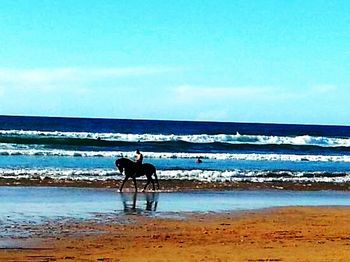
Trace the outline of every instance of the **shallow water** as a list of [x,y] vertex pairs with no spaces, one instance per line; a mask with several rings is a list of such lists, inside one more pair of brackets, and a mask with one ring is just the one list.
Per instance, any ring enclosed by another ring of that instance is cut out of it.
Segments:
[[2,227],[14,224],[35,224],[54,219],[84,219],[95,218],[97,214],[111,214],[119,216],[125,214],[155,215],[160,216],[175,212],[215,212],[257,209],[284,206],[309,206],[340,205],[345,206],[350,205],[350,193],[338,191],[280,191],[276,190],[264,191],[213,191],[141,193],[119,193],[114,189],[68,188],[42,187],[0,187],[0,222]]

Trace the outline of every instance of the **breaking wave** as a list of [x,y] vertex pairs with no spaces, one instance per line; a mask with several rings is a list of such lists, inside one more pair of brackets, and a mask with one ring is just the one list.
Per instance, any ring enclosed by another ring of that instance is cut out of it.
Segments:
[[[344,183],[350,182],[350,173],[346,173],[313,172],[289,171],[272,171],[250,170],[228,170],[224,171],[216,170],[158,170],[157,174],[159,179],[166,180],[194,180],[210,182],[300,182],[307,183],[305,182]],[[74,180],[95,181],[118,180],[124,179],[122,175],[114,170],[108,169],[23,169],[10,169],[2,168],[0,171],[0,178],[5,179],[24,179],[29,180],[50,178],[56,180]]]
[[322,137],[305,135],[299,136],[279,136],[257,135],[246,135],[237,133],[235,134],[216,134],[212,135],[208,134],[177,135],[173,134],[135,134],[113,133],[72,132],[52,131],[39,131],[17,130],[0,130],[0,142],[10,143],[29,144],[43,143],[48,144],[65,144],[96,145],[96,141],[106,144],[103,145],[117,145],[112,142],[135,142],[139,143],[150,142],[182,142],[200,144],[218,143],[233,144],[271,145],[286,145],[307,146],[330,147],[350,147],[350,137]]
[[[142,152],[145,158],[154,159],[195,159],[199,157],[204,159],[221,160],[235,160],[258,161],[285,161],[300,162],[304,161],[317,162],[350,162],[350,155],[328,155],[306,154],[288,154],[266,153],[197,153],[175,152],[146,152]],[[116,158],[121,157],[134,158],[135,151],[89,151],[75,150],[53,149],[32,148],[24,146],[18,148],[14,145],[0,144],[0,156],[44,156],[67,157],[97,157]]]

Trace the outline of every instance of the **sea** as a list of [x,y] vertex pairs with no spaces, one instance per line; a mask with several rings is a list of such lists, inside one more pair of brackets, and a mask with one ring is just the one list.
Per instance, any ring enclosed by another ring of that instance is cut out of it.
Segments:
[[[114,162],[117,158],[124,157],[133,159],[137,148],[143,153],[145,162],[155,165],[159,179],[194,180],[213,182],[265,182],[342,183],[350,182],[350,126],[275,124],[220,122],[110,119],[74,118],[11,116],[0,116],[0,179],[26,179],[31,180],[49,178],[60,180],[68,179],[73,180],[103,181],[112,179],[119,180],[124,177],[116,170]],[[196,163],[199,156],[203,163]]]

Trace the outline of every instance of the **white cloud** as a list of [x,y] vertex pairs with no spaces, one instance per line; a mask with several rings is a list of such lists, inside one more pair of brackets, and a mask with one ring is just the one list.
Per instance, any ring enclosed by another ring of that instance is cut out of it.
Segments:
[[212,110],[201,112],[199,112],[196,118],[196,120],[208,120],[213,119],[217,121],[226,121],[229,119],[230,115],[229,110],[225,109],[222,109],[218,110]]
[[224,99],[248,99],[255,98],[264,99],[269,98],[274,94],[278,93],[278,89],[271,87],[203,87],[197,86],[183,85],[175,88],[175,97],[178,102],[192,102],[200,100],[205,101],[216,101]]
[[302,89],[295,89],[267,86],[236,86],[229,87],[200,86],[182,85],[174,88],[174,99],[179,103],[192,103],[201,101],[207,103],[218,103],[226,101],[252,101],[252,100],[261,102],[265,101],[274,101],[278,102],[282,101],[291,100],[300,101],[311,96],[315,97],[322,95],[333,93],[338,90],[336,86],[332,85],[320,85]]
[[46,83],[63,79],[68,79],[72,78],[75,74],[75,69],[63,68],[61,69],[54,69],[50,70],[44,69],[19,70],[4,69],[0,69],[0,81],[6,83]]
[[338,88],[334,85],[316,85],[318,86],[314,86],[310,88],[310,91],[314,93],[323,94],[335,92],[337,89]]
[[114,68],[84,68],[68,67],[66,68],[40,69],[0,69],[0,83],[5,87],[17,87],[15,86],[24,87],[39,87],[51,88],[64,83],[97,81],[107,79],[116,79],[124,77],[136,77],[156,75],[176,71],[177,69],[165,67],[136,67]]

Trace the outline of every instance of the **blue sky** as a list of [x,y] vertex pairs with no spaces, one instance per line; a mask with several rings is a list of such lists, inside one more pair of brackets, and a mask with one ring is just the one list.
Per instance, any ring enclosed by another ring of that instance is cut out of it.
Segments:
[[350,85],[350,1],[275,1],[193,0],[189,1],[81,0],[38,1],[34,0],[2,0],[0,11],[0,114],[11,115],[30,115],[152,119],[210,120],[219,121],[295,123],[336,124],[350,125],[349,111]]

